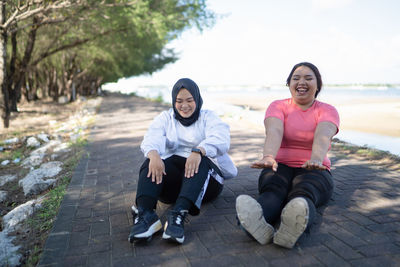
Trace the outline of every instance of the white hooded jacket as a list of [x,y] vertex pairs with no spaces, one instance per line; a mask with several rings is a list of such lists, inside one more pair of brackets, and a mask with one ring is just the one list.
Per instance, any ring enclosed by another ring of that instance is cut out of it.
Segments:
[[223,183],[223,179],[231,179],[237,175],[237,169],[227,153],[230,146],[230,133],[229,126],[225,123],[212,111],[201,109],[198,120],[189,126],[183,126],[179,121],[175,119],[173,108],[163,112],[156,117],[151,124],[145,136],[141,145],[141,149],[145,157],[152,150],[156,150],[163,160],[173,155],[178,155],[187,158],[191,153],[192,148],[199,147],[204,148],[206,152],[205,156],[212,160],[220,170],[222,174],[221,178],[214,170],[211,174],[218,182]]

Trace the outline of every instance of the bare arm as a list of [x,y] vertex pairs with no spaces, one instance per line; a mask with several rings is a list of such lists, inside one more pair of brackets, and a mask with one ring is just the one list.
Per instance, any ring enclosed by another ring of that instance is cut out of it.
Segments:
[[327,169],[327,167],[322,164],[325,157],[328,151],[331,140],[333,136],[337,133],[337,129],[336,125],[330,122],[320,122],[317,126],[314,135],[311,158],[301,166],[304,168],[311,169]]
[[265,119],[264,123],[266,132],[266,136],[263,151],[263,158],[260,160],[255,162],[250,166],[253,168],[264,168],[271,167],[276,172],[278,165],[275,159],[277,153],[280,147],[282,141],[284,128],[283,123],[280,119],[274,117],[270,117]]

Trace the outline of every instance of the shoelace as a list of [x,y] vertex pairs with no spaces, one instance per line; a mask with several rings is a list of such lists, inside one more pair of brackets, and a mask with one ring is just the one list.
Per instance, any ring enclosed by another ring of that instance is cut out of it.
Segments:
[[143,214],[136,214],[134,223],[135,225],[142,221],[144,221],[144,217]]
[[182,220],[181,216],[178,215],[176,218],[176,219],[175,223],[179,225],[181,224]]
[[188,222],[188,219],[186,217],[186,213],[182,213],[177,211],[172,211],[172,213],[173,217],[172,222],[177,225],[181,225],[182,223],[182,221],[187,222]]

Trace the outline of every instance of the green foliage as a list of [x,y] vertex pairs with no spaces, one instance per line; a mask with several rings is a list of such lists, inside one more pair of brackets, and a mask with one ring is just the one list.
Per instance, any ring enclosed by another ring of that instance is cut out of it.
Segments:
[[[35,82],[41,93],[45,94],[45,88],[53,84],[53,80],[57,81],[58,90],[63,94],[64,87],[70,90],[72,78],[79,86],[87,88],[97,86],[102,83],[114,82],[123,77],[128,77],[148,73],[152,73],[177,60],[175,51],[165,48],[167,44],[178,37],[185,30],[192,27],[196,27],[201,30],[214,24],[214,14],[206,8],[206,0],[140,0],[136,1],[126,0],[107,1],[88,0],[84,1],[70,1],[71,5],[65,8],[51,10],[51,12],[35,17],[36,25],[32,23],[34,17],[30,17],[19,24],[24,25],[18,28],[18,38],[17,61],[21,62],[24,56],[25,48],[32,30],[36,29],[35,45],[28,70],[34,74]],[[44,1],[35,6],[48,6],[60,1]],[[9,62],[12,52],[10,41],[8,47]],[[8,12],[11,16],[13,6],[8,4]]]
[[163,98],[161,94],[159,94],[154,100],[155,102],[162,103],[164,102]]

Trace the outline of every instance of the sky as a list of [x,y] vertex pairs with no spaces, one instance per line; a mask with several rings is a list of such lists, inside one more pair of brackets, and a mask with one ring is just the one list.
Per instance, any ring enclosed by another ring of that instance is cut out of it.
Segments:
[[319,69],[325,84],[387,83],[400,83],[400,1],[396,0],[245,0],[207,0],[207,8],[220,15],[214,26],[201,32],[194,29],[185,32],[176,40],[167,45],[179,53],[179,60],[150,75],[130,78],[141,85],[158,84],[173,85],[179,78],[188,77],[200,84],[209,85],[267,85],[284,84],[291,69],[297,62],[308,61],[314,63]]

